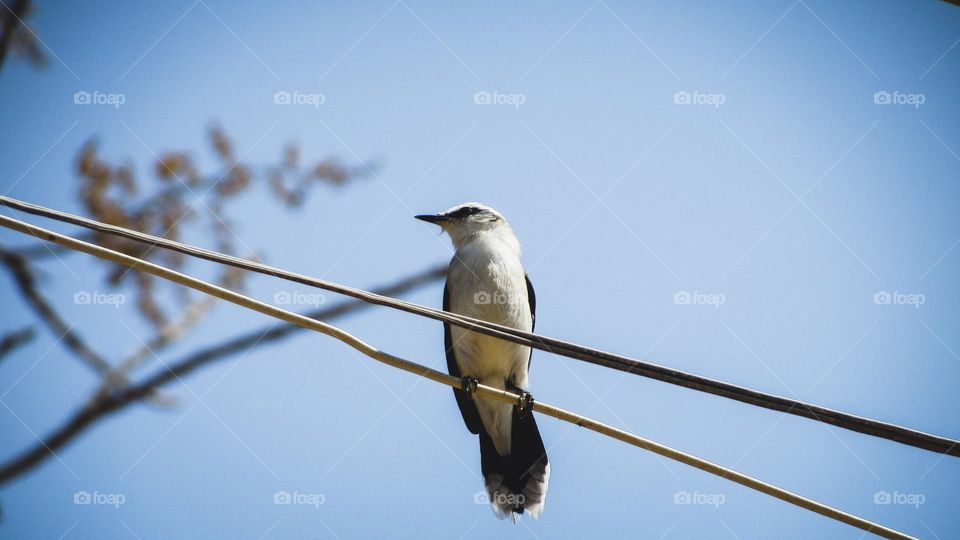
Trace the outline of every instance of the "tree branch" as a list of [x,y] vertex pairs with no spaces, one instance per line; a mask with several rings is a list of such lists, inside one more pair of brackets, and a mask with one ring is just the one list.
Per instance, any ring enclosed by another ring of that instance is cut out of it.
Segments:
[[167,323],[159,331],[149,342],[145,343],[136,351],[123,360],[112,372],[105,376],[103,384],[107,386],[116,386],[122,384],[123,380],[145,360],[150,356],[155,354],[180,337],[190,328],[208,313],[216,303],[216,298],[207,296],[196,300],[187,306],[183,316],[178,320]]
[[34,331],[32,327],[25,327],[25,328],[12,332],[4,336],[0,340],[0,358],[1,358],[18,347],[24,345],[29,342],[34,338]]
[[68,326],[59,314],[39,292],[36,286],[36,281],[28,262],[25,258],[0,246],[0,262],[10,270],[21,293],[40,318],[51,330],[55,336],[97,373],[104,375],[111,370],[110,364],[94,350],[74,331],[72,326]]
[[0,34],[0,68],[1,70],[6,58],[15,34],[21,23],[22,19],[26,12],[28,0],[15,0],[11,8],[4,3],[1,6],[6,13],[0,13],[4,17],[0,17],[3,22],[2,34]]
[[[108,393],[127,384],[128,376],[142,364],[150,356],[156,357],[162,350],[177,340],[207,315],[217,303],[217,298],[204,295],[189,303],[178,320],[169,322],[159,329],[155,336],[145,343],[137,350],[124,359],[109,373],[104,376],[99,393]],[[232,289],[242,286],[242,271],[234,268],[228,268],[224,273],[220,285]],[[173,400],[161,395],[157,390],[150,394],[150,400],[155,404],[162,406],[168,406],[174,404]]]
[[[305,329],[289,324],[279,326],[271,325],[229,339],[217,345],[210,346],[195,352],[161,370],[141,383],[111,392],[97,392],[87,404],[42,440],[16,457],[0,465],[0,486],[37,466],[82,433],[94,423],[131,404],[149,396],[157,389],[171,382],[178,381],[190,373],[208,364],[271,342],[282,340]],[[389,296],[397,296],[439,280],[446,274],[446,264],[409,276],[390,285],[374,289],[375,293]],[[318,309],[306,315],[312,318],[325,321],[348,315],[372,306],[364,301],[354,299],[345,301],[331,307]]]

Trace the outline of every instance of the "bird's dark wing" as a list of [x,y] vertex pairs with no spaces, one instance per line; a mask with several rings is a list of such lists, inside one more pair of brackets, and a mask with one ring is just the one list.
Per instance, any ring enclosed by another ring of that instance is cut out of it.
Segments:
[[[525,273],[525,278],[528,297],[528,302],[530,306],[532,322],[531,323],[531,332],[533,332],[535,328],[536,314],[536,297],[534,288],[528,274]],[[530,365],[532,358],[532,347],[530,353],[530,358],[528,358],[528,370],[530,369]]]
[[[478,434],[483,428],[476,406],[470,395],[459,389],[454,389],[455,398],[462,415],[464,421],[468,429],[471,433]],[[449,323],[444,322],[444,343],[448,367],[448,371],[450,375],[458,378],[462,377],[459,367],[456,360],[456,355],[453,344],[451,328]],[[445,285],[443,296],[443,311],[450,311],[449,293],[448,286]]]
[[535,329],[536,309],[536,297],[534,289],[531,281],[528,274],[525,273],[525,277],[526,285],[528,296],[528,300],[530,307],[532,319],[531,333]]

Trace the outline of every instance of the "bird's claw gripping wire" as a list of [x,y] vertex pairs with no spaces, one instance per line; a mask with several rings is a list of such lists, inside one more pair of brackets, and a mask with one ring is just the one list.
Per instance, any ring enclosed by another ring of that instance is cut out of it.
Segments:
[[520,395],[518,407],[518,417],[521,418],[525,417],[529,412],[533,410],[534,405],[535,401],[533,395],[526,391],[520,391]]
[[465,376],[461,378],[461,390],[468,394],[473,394],[476,392],[479,381],[477,378],[469,376]]

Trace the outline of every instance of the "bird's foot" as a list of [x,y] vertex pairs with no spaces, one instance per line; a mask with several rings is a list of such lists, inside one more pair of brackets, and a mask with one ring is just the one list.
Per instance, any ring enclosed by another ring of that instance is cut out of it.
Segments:
[[529,412],[533,410],[535,401],[533,395],[526,391],[520,391],[520,395],[518,407],[518,417],[521,418],[525,417]]
[[517,414],[518,418],[524,418],[534,407],[535,401],[533,395],[515,384],[511,381],[507,381],[507,390],[518,393],[519,397],[517,406]]
[[477,378],[469,376],[464,376],[461,380],[461,390],[466,393],[471,395],[476,392],[479,381]]

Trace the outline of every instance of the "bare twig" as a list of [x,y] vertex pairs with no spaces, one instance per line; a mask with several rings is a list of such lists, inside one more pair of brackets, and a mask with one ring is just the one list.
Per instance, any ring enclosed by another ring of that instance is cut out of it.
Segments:
[[[84,432],[90,426],[132,403],[151,396],[155,391],[167,384],[178,381],[198,369],[212,363],[272,342],[276,342],[303,331],[302,327],[286,324],[266,327],[230,338],[220,343],[196,351],[162,369],[141,383],[124,388],[117,392],[99,392],[84,406],[59,427],[44,437],[42,441],[0,465],[0,486],[32,469]],[[438,281],[445,275],[446,265],[419,272],[389,285],[373,289],[380,294],[397,296]],[[357,300],[349,300],[310,312],[305,315],[316,320],[330,320],[346,316],[371,307],[368,303]]]
[[7,334],[0,338],[0,359],[18,347],[30,342],[34,337],[35,333],[33,327],[27,327]]
[[0,8],[0,20],[3,20],[2,34],[0,34],[0,68],[1,70],[6,58],[15,34],[20,27],[22,17],[26,15],[28,0],[15,0],[10,7],[5,2]]
[[205,316],[216,303],[216,299],[211,297],[203,297],[197,299],[188,306],[179,320],[169,322],[160,329],[156,336],[122,361],[104,380],[104,386],[115,386],[139,366],[142,362],[182,336],[185,332]]
[[59,339],[86,364],[99,374],[104,375],[110,371],[111,366],[102,356],[91,348],[70,325],[66,323],[52,306],[38,291],[35,277],[26,259],[0,246],[0,262],[9,269],[21,293],[40,318],[53,333],[55,338]]
[[[127,379],[149,356],[157,356],[161,351],[184,335],[187,331],[198,323],[216,304],[216,298],[207,295],[203,295],[194,300],[185,308],[180,319],[169,322],[162,327],[153,338],[120,362],[118,366],[105,376],[98,392],[109,393],[126,384]],[[224,273],[220,283],[224,287],[233,289],[242,285],[242,271],[229,267]],[[156,389],[150,397],[153,403],[163,406],[173,405],[174,400],[161,396]]]

